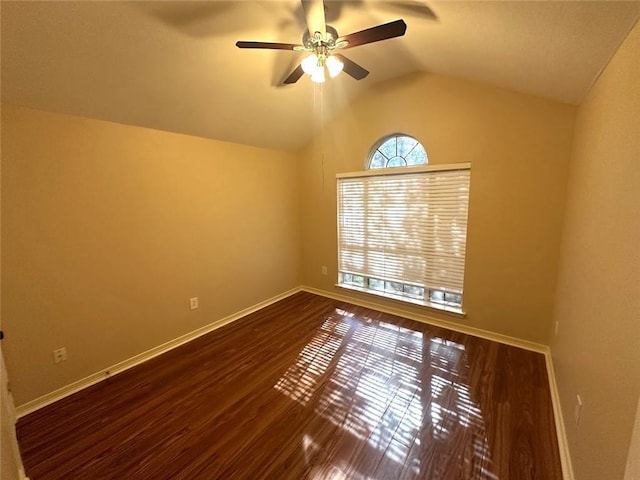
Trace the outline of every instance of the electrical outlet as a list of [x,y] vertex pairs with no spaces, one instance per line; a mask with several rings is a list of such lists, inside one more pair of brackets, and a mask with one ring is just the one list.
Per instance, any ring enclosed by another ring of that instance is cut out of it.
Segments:
[[576,403],[574,407],[574,418],[576,426],[580,425],[582,406],[583,408],[583,403],[581,398],[580,395],[576,395]]
[[321,269],[322,276],[323,275],[327,275],[328,271],[326,266],[322,266]]
[[53,351],[54,364],[55,363],[57,364],[66,361],[67,357],[66,347],[62,347]]
[[190,310],[194,310],[199,308],[199,304],[198,297],[193,297],[189,299]]
[[556,336],[558,335],[559,325],[559,321],[555,321],[554,332]]

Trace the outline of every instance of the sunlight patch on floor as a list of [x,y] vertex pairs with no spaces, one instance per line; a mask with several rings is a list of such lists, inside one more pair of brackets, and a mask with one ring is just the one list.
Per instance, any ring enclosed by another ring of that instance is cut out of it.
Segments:
[[[319,331],[300,353],[296,361],[278,381],[274,388],[303,405],[308,405],[316,393],[321,396],[313,402],[315,413],[382,453],[382,457],[410,469],[416,474],[420,473],[420,452],[431,442],[445,441],[458,424],[465,428],[474,427],[480,434],[474,436],[471,449],[459,460],[463,470],[473,474],[477,480],[499,480],[490,470],[491,457],[481,409],[473,400],[466,377],[469,367],[464,345],[441,338],[423,338],[422,332],[367,318],[356,318],[352,312],[337,308],[325,321]],[[310,478],[324,480],[345,478],[342,466],[333,466],[328,470],[316,471]],[[320,448],[308,434],[303,440],[304,456],[321,454]],[[349,478],[358,479],[370,478],[349,470]]]

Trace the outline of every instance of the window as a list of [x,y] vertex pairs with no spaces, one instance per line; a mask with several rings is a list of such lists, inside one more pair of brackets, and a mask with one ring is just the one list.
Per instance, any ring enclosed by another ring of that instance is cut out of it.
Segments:
[[401,134],[395,134],[381,140],[369,156],[368,163],[368,168],[371,169],[420,165],[428,163],[426,152],[423,146],[415,138]]
[[[403,159],[408,166],[413,151],[424,152],[423,146],[410,137],[396,135],[384,141],[370,155],[370,171],[337,175],[338,213],[339,285],[409,302],[460,312],[462,307],[470,170],[470,164],[459,164],[443,166],[417,166],[405,168],[388,168]],[[387,168],[379,167],[379,154],[385,157]],[[416,144],[403,140],[407,137]]]

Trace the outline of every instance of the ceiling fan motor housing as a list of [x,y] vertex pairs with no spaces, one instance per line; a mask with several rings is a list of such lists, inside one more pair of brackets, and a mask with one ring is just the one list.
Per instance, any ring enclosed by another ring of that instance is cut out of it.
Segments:
[[308,49],[313,51],[317,48],[323,46],[329,49],[332,49],[336,47],[336,41],[338,37],[338,33],[336,29],[330,25],[326,25],[326,34],[324,39],[320,32],[315,32],[314,36],[311,36],[307,30],[305,30],[302,40],[303,45]]

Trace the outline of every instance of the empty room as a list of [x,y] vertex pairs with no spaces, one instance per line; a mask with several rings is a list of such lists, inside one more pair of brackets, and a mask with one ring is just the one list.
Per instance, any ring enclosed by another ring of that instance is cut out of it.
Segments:
[[5,480],[260,480],[640,480],[640,1],[320,1],[4,1],[0,1],[1,116],[0,479]]

